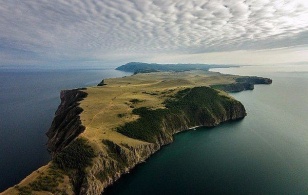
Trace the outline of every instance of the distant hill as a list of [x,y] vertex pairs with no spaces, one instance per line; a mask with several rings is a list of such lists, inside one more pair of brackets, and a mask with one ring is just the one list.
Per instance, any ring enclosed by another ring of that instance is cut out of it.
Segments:
[[236,67],[238,66],[228,65],[222,65],[202,64],[164,64],[150,63],[134,62],[130,62],[126,64],[118,67],[115,69],[127,72],[132,72],[136,74],[139,73],[159,72],[164,71],[173,71],[177,72],[193,70],[204,70],[208,71],[211,68],[223,68]]

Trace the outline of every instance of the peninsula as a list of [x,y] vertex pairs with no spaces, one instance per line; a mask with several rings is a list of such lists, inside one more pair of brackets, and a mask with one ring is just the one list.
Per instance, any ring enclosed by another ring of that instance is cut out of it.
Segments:
[[[51,126],[47,133],[48,139],[48,149],[52,156],[52,161],[32,173],[18,184],[6,190],[1,194],[101,194],[106,187],[110,185],[138,164],[143,162],[163,146],[172,142],[174,134],[198,126],[212,127],[226,121],[236,120],[244,118],[246,114],[244,106],[226,93],[253,89],[254,84],[271,84],[271,79],[256,77],[246,77],[220,74],[196,67],[183,70],[165,69],[157,69],[146,64],[147,68],[134,70],[135,75],[119,78],[104,79],[98,86],[61,91],[61,101]],[[133,64],[127,64],[118,68],[126,71],[131,70]]]

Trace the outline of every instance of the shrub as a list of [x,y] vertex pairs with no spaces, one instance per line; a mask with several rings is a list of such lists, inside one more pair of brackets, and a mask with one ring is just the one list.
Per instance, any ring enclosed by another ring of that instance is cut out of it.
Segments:
[[64,149],[58,154],[54,157],[53,162],[60,168],[67,171],[71,169],[74,169],[83,170],[92,163],[92,159],[96,156],[93,149],[84,138],[79,138],[75,140],[72,143]]
[[143,100],[135,99],[131,99],[130,102],[134,104],[136,104],[142,102],[143,102]]
[[32,193],[32,189],[28,186],[24,186],[22,187],[16,186],[16,189],[20,192],[17,194],[22,195],[31,195]]
[[122,118],[126,116],[126,114],[124,113],[120,113],[116,115],[120,118]]
[[48,170],[46,175],[43,173],[42,173],[32,182],[27,185],[22,187],[16,186],[16,188],[19,192],[20,195],[25,195],[32,194],[32,191],[48,191],[53,193],[57,192],[57,189],[56,189],[60,182],[63,182],[64,177],[62,172],[54,167],[55,166],[51,166]]

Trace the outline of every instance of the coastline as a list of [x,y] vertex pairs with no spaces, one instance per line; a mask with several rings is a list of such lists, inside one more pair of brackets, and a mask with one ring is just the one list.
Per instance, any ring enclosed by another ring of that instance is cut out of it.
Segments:
[[[139,160],[138,158],[137,161],[130,159],[131,166],[124,168],[123,173],[127,172],[133,167],[137,164],[143,161],[153,154],[155,152],[160,149],[161,146],[168,144],[172,142],[172,135],[176,133],[180,132],[184,130],[189,130],[189,128],[188,124],[180,126],[180,129],[174,129],[171,134],[171,138],[170,135],[166,137],[160,137],[158,138],[158,142],[159,144],[155,146],[155,144],[151,144],[141,141],[142,142],[129,139],[130,140],[128,143],[133,145],[129,145],[134,148],[133,153],[127,151],[127,148],[123,148],[121,144],[123,140],[122,139],[119,143],[119,139],[112,143],[116,144],[112,146],[120,150],[120,154],[122,150],[129,153],[126,155],[130,158],[133,157],[135,158],[139,156]],[[115,176],[114,175],[112,180],[109,179],[105,185],[109,185],[111,184],[121,176],[121,173],[117,172]],[[101,166],[98,164],[102,163],[103,164],[107,162],[114,162],[114,160],[102,161],[97,159],[93,161],[95,165],[96,163],[96,166]],[[92,187],[88,185],[88,189],[97,189],[98,186],[103,186],[95,181],[91,181],[94,185]],[[83,191],[87,189],[80,189],[80,193],[88,193],[93,194],[99,191]],[[100,146],[100,151],[104,151],[108,153],[108,147],[104,146]],[[114,79],[110,79],[109,81],[110,83],[107,82],[107,86],[108,88],[111,84],[111,83],[115,81]],[[91,137],[91,135],[86,135],[82,132],[82,137]],[[119,170],[123,169],[120,167],[112,167]],[[219,121],[221,122],[216,122],[214,126],[218,125],[219,123],[224,121]],[[118,86],[116,87],[120,87],[123,86],[123,82]],[[87,125],[85,125],[86,129],[86,133],[88,132],[87,127],[88,129]],[[100,157],[107,158],[104,155]],[[81,114],[81,121],[82,119],[82,112]],[[96,90],[94,89],[90,89],[94,91]],[[195,127],[197,126],[192,126],[191,128]],[[114,132],[110,134],[109,135],[114,134]],[[141,157],[140,154],[144,154]],[[120,149],[117,147],[120,146]],[[167,86],[168,88],[171,86]],[[82,104],[81,102],[81,106],[83,106]],[[92,173],[92,175],[96,175],[94,174]],[[102,189],[102,187],[98,188]],[[127,139],[126,137],[125,140]],[[96,170],[91,170],[94,171]]]

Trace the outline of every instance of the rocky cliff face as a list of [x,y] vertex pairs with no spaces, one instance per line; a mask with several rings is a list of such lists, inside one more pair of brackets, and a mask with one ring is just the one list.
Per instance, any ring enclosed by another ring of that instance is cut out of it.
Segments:
[[127,173],[138,164],[143,162],[161,147],[157,145],[153,144],[144,144],[134,147],[125,146],[117,144],[113,142],[109,142],[106,146],[108,149],[108,154],[100,153],[98,157],[94,159],[93,164],[88,170],[83,183],[80,187],[79,194],[93,195],[103,193],[104,189],[112,184],[117,180],[124,174]]
[[83,110],[78,106],[80,101],[88,95],[84,92],[78,89],[74,89],[72,90],[64,90],[60,92],[61,103],[56,111],[54,119],[50,128],[47,133],[46,133],[49,139],[47,144],[48,148],[52,155],[60,151],[79,135],[85,128],[81,123],[79,115]]

